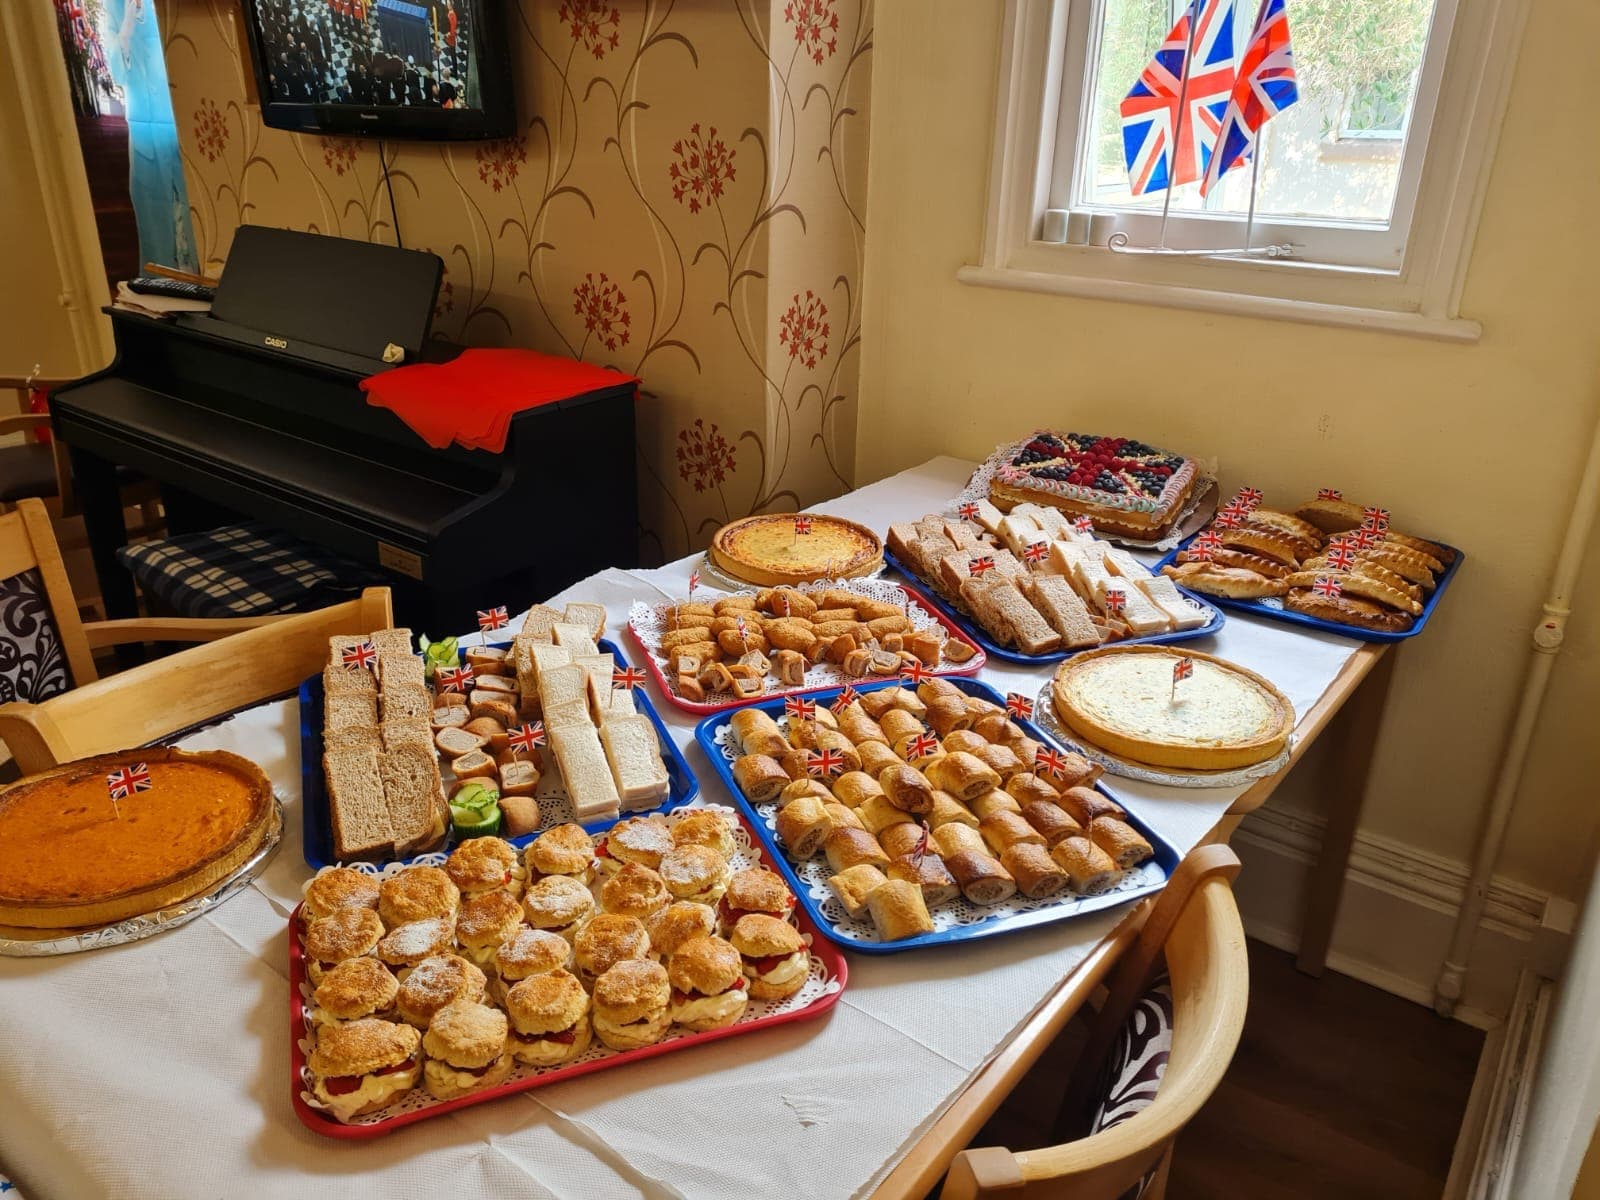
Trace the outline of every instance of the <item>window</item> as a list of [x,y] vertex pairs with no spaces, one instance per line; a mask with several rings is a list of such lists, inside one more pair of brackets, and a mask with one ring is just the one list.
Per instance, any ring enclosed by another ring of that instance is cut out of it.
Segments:
[[[1507,91],[1526,0],[1288,0],[1288,12],[1300,99],[1265,123],[1253,163],[1234,168],[1203,198],[1197,183],[1135,196],[1125,165],[1120,103],[1187,5],[1186,0],[1007,0],[991,198],[982,263],[962,270],[962,279],[973,282],[1392,328],[1459,339],[1477,337],[1478,328],[1454,312],[1464,257]],[[1235,0],[1232,41],[1240,55],[1250,40],[1258,0]],[[1110,253],[1118,247],[1183,253]],[[1254,255],[1240,255],[1247,233]]]

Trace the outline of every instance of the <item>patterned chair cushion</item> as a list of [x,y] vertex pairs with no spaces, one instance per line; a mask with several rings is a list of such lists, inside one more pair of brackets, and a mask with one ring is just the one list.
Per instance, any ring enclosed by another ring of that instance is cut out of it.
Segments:
[[0,703],[16,700],[37,703],[68,690],[72,683],[65,654],[49,607],[40,572],[33,568],[0,582]]
[[263,523],[250,523],[129,545],[118,550],[118,556],[147,595],[158,598],[173,612],[193,618],[221,618],[272,615],[310,610],[347,599],[369,586],[380,586],[389,581],[381,573]]
[[[1172,1046],[1173,1006],[1170,982],[1162,977],[1135,1002],[1111,1049],[1105,1069],[1105,1084],[1100,1093],[1102,1098],[1091,1119],[1090,1134],[1101,1132],[1129,1119],[1152,1103],[1162,1081]],[[1121,1200],[1135,1200],[1143,1194],[1155,1175],[1153,1170],[1122,1195]]]

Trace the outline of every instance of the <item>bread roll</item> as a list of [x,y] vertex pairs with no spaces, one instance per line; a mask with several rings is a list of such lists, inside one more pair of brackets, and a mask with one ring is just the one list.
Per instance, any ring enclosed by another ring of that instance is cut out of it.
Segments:
[[1150,843],[1134,828],[1118,818],[1106,816],[1093,819],[1088,828],[1090,839],[1108,854],[1119,869],[1128,870],[1142,863],[1153,855],[1153,849]]
[[867,901],[871,893],[887,881],[886,876],[877,867],[867,863],[862,863],[833,875],[828,880],[828,885],[852,919],[861,919],[867,915]]
[[728,723],[738,743],[747,755],[768,755],[776,758],[788,748],[788,743],[774,719],[765,712],[757,708],[744,708],[736,711]]
[[1052,847],[1068,836],[1083,836],[1084,830],[1072,817],[1056,804],[1043,801],[1031,801],[1020,810],[1022,818],[1044,837],[1046,845]]
[[995,789],[971,800],[968,806],[980,822],[985,818],[997,812],[1021,813],[1021,803],[1009,793]]
[[1055,804],[1059,802],[1060,791],[1044,778],[1030,771],[1024,771],[1008,778],[1005,785],[1005,791],[1016,799],[1020,805],[1032,802],[1046,802]]
[[1068,837],[1051,849],[1051,856],[1067,875],[1071,889],[1081,895],[1094,895],[1106,891],[1116,883],[1120,876],[1115,864],[1108,854],[1087,837]]
[[1017,813],[1001,810],[980,819],[980,832],[990,847],[992,853],[997,856],[1008,846],[1017,842],[1030,842],[1043,846],[1046,839]]
[[865,829],[851,828],[835,828],[824,837],[823,848],[833,873],[838,874],[851,867],[865,863],[880,868],[888,866],[889,858],[875,837]]
[[1106,816],[1125,818],[1126,814],[1121,807],[1104,794],[1088,787],[1072,787],[1063,791],[1057,803],[1087,830],[1097,817]]
[[891,880],[902,879],[916,884],[921,890],[925,904],[931,909],[956,898],[961,893],[958,886],[941,858],[931,850],[918,858],[913,855],[894,858],[884,871]]
[[963,851],[975,852],[981,854],[989,855],[989,847],[977,827],[953,822],[934,828],[931,838],[941,857],[947,861],[954,855]]
[[893,941],[933,932],[934,926],[919,885],[905,880],[890,880],[872,891],[868,897],[868,909],[881,940]]
[[790,857],[798,861],[809,858],[821,848],[824,840],[834,827],[832,818],[821,801],[812,797],[804,797],[787,804],[777,815],[776,830]]
[[1015,879],[1019,890],[1030,899],[1042,899],[1061,892],[1068,887],[1068,875],[1053,859],[1045,848],[1036,844],[1020,842],[1007,847],[1001,854],[1001,863]]
[[873,796],[880,796],[885,793],[876,778],[862,771],[851,771],[839,776],[833,783],[833,793],[839,802],[851,808],[857,807]]
[[928,813],[932,809],[934,788],[923,774],[912,766],[901,764],[886,769],[880,773],[878,781],[891,804],[905,812],[916,814]]
[[779,763],[765,754],[746,754],[733,763],[733,776],[741,791],[752,803],[759,804],[770,802],[776,799],[790,781],[790,777]]
[[959,800],[968,801],[999,788],[1001,783],[1000,775],[974,755],[961,751],[957,751],[946,755],[928,766],[925,772],[929,781],[937,788],[949,792]]
[[963,805],[947,792],[936,790],[934,794],[934,806],[925,819],[932,829],[948,823],[955,822],[968,825],[976,829],[980,820],[970,809]]
[[967,899],[976,904],[992,905],[1010,898],[1018,890],[1015,880],[999,861],[988,854],[969,850],[964,850],[945,858],[945,865]]

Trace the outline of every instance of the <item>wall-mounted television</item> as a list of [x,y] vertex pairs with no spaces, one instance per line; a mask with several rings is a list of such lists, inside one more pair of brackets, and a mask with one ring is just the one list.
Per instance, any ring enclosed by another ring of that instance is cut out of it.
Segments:
[[514,131],[515,117],[505,9],[502,0],[241,0],[264,123],[273,127],[298,131],[391,138],[476,139],[508,136]]

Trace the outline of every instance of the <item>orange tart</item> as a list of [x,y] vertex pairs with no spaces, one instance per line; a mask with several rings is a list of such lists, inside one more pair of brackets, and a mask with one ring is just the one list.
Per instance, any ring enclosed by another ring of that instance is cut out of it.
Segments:
[[796,532],[797,513],[750,516],[721,527],[712,540],[708,555],[715,566],[738,579],[765,587],[799,584],[825,578],[840,579],[868,575],[883,564],[882,542],[871,530],[842,518],[810,514],[797,514],[801,520],[809,522],[810,533]]
[[[61,929],[105,925],[166,907],[204,892],[236,871],[259,849],[277,818],[269,780],[253,762],[226,752],[151,748],[80,760],[20,781],[0,794],[0,924],[33,929]],[[107,776],[142,763],[148,771],[149,786],[112,801]]]
[[[1187,770],[1229,770],[1268,761],[1283,749],[1296,721],[1291,702],[1266,678],[1214,656],[1158,646],[1108,648],[1082,653],[1066,660],[1056,672],[1052,688],[1053,710],[1068,729],[1094,746],[1138,763]],[[1174,684],[1174,664],[1187,658],[1193,666],[1192,675]]]

